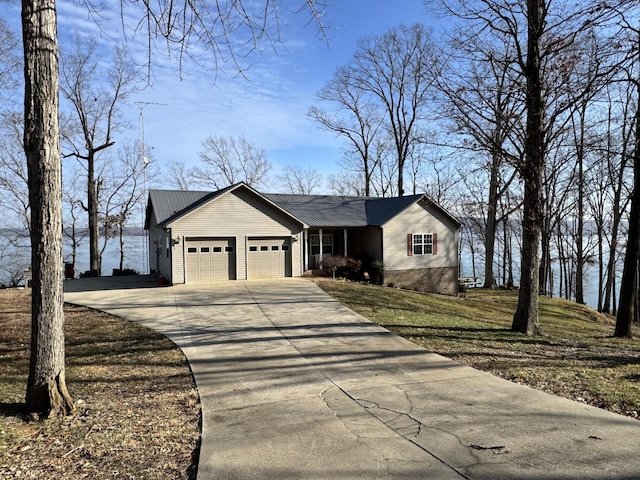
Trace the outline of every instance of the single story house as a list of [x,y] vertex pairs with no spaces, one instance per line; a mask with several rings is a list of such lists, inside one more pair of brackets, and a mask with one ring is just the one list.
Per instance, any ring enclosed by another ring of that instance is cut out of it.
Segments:
[[149,236],[149,263],[151,272],[162,276],[174,284],[222,280],[236,280],[302,276],[304,272],[321,265],[323,257],[334,255],[381,260],[384,265],[384,284],[405,288],[454,295],[458,293],[458,250],[460,222],[424,194],[392,198],[350,197],[319,195],[266,194],[240,183],[215,192],[158,190],[149,191],[145,223]]

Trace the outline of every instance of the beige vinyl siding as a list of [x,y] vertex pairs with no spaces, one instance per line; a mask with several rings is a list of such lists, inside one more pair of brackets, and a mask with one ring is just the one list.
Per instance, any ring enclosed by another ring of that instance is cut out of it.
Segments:
[[[385,270],[402,270],[430,268],[454,267],[458,265],[458,233],[457,226],[451,219],[435,208],[424,208],[417,203],[412,205],[384,225],[383,230],[384,260]],[[407,234],[437,234],[437,255],[407,255]]]
[[[283,212],[250,192],[238,189],[234,190],[214,199],[175,221],[170,225],[174,238],[180,238],[180,243],[173,247],[173,283],[185,283],[184,245],[187,239],[201,237],[235,237],[236,259],[236,279],[243,280],[247,278],[247,238],[256,236],[267,237],[292,237],[301,233],[303,226]],[[292,276],[301,276],[301,241],[292,242]]]
[[[155,212],[151,212],[149,223],[149,269],[156,274],[161,274],[170,280],[171,274],[171,261],[170,257],[171,253],[170,236],[170,232],[158,227]],[[167,255],[167,245],[169,242],[169,258]]]
[[154,270],[156,274],[160,274],[167,279],[171,281],[171,260],[172,252],[170,232],[159,230],[156,236],[152,237],[150,236],[150,253],[149,260],[150,270]]

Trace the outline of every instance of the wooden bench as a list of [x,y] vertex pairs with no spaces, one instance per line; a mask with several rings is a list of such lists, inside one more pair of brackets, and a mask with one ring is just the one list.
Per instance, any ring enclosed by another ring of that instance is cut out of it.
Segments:
[[482,282],[478,281],[478,277],[459,277],[458,282],[460,286],[468,288],[470,287],[474,287],[482,285]]

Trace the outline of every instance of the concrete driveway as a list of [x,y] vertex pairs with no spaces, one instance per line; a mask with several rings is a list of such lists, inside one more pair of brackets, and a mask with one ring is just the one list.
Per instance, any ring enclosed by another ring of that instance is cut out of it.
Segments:
[[425,351],[375,325],[335,301],[309,281],[301,279],[226,282],[157,288],[145,277],[128,279],[118,277],[67,281],[65,301],[103,310],[144,324],[168,336],[182,348],[191,364],[202,400],[203,432],[198,479],[578,479],[640,479],[640,422],[511,383]]

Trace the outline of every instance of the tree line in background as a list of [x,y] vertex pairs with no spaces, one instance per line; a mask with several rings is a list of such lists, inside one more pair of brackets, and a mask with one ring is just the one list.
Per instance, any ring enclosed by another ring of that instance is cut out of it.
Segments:
[[[450,20],[452,29],[437,38],[421,24],[397,27],[382,35],[361,39],[351,61],[336,71],[308,113],[319,125],[344,139],[345,149],[341,172],[325,180],[335,194],[392,196],[424,191],[464,221],[464,246],[484,264],[485,287],[519,285],[519,301],[512,328],[527,334],[541,334],[537,310],[538,294],[555,292],[584,303],[584,269],[590,264],[599,270],[598,309],[614,313],[618,304],[616,336],[631,336],[631,322],[638,313],[638,256],[640,252],[640,133],[640,7],[631,1],[593,2],[585,7],[574,2],[530,0],[505,4],[496,0],[443,0],[436,9]],[[57,59],[45,53],[51,30],[31,31],[23,21],[26,94],[24,126],[8,100],[2,116],[1,203],[11,206],[17,224],[29,230],[35,279],[33,316],[41,322],[46,309],[57,332],[61,312],[46,303],[57,299],[55,249],[43,250],[40,239],[55,236],[55,228],[71,233],[76,246],[76,226],[86,212],[92,269],[101,271],[99,237],[122,231],[133,206],[140,201],[140,183],[148,174],[144,145],[133,143],[112,155],[113,135],[120,129],[118,108],[135,89],[138,79],[119,50],[105,73],[90,42],[77,41],[78,50],[61,57],[61,82],[36,80],[33,67],[41,62],[50,71],[57,71]],[[204,141],[200,167],[190,168],[176,162],[170,166],[176,188],[195,184],[213,190],[241,180],[256,187],[266,186],[271,165],[264,152],[245,138],[210,137]],[[277,177],[282,188],[293,193],[315,193],[323,183],[317,170],[287,167]],[[15,38],[5,29],[0,72],[4,90],[10,91],[16,76],[7,67],[15,63]],[[220,41],[204,24],[199,38],[216,53]],[[66,217],[47,224],[44,217],[57,210],[58,198],[64,198]],[[57,86],[69,108],[57,125]],[[60,181],[55,151],[63,154],[66,176]],[[36,389],[30,387],[34,409],[46,403]],[[185,54],[184,41],[167,33],[170,44]],[[26,8],[24,18],[34,15],[34,25],[50,22]],[[158,18],[149,6],[144,13],[153,25]],[[622,282],[616,286],[616,274],[622,266]],[[316,2],[305,2],[314,16]],[[426,8],[436,10],[435,2],[425,2]],[[12,238],[16,246],[25,239]]]

